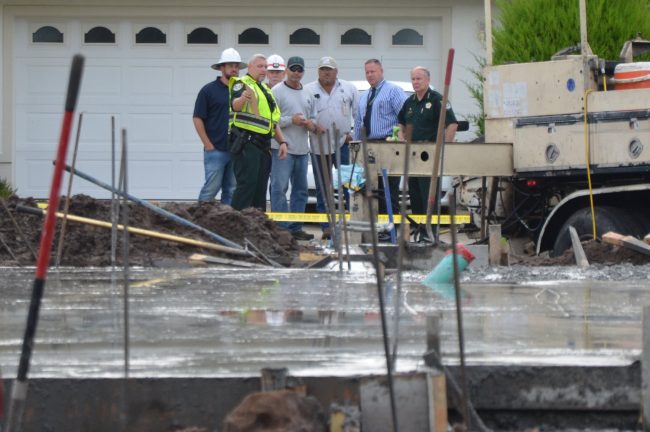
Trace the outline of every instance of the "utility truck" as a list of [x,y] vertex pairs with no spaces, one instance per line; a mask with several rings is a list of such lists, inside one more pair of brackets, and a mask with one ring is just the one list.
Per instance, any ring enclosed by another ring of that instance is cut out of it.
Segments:
[[[570,247],[569,226],[573,226],[582,239],[598,237],[608,231],[616,231],[626,235],[642,236],[650,232],[650,63],[633,63],[634,57],[650,50],[650,42],[638,38],[626,43],[617,61],[605,61],[592,53],[587,40],[585,0],[579,0],[581,37],[579,54],[556,55],[549,61],[491,66],[491,30],[490,1],[486,0],[487,65],[484,70],[485,143],[445,143],[440,175],[460,176],[458,200],[470,210],[477,222],[501,223],[504,230],[525,229],[536,242],[537,253],[549,250],[554,256]],[[402,173],[404,146],[398,143],[369,145],[371,167],[388,168],[393,173]],[[410,175],[431,175],[434,143],[409,145]],[[483,206],[492,208],[491,212],[481,212]],[[486,185],[493,185],[486,195]],[[493,181],[480,181],[489,176]]]
[[580,0],[581,42],[579,55],[556,55],[549,61],[484,67],[484,103],[486,118],[486,143],[506,143],[512,145],[512,175],[499,179],[495,200],[501,205],[496,206],[503,225],[525,227],[536,239],[537,252],[549,250],[556,256],[570,246],[569,226],[573,226],[583,240],[610,231],[641,237],[650,231],[650,63],[633,63],[634,57],[650,50],[650,42],[639,38],[626,42],[617,61],[605,61],[592,53],[587,40],[585,2]]

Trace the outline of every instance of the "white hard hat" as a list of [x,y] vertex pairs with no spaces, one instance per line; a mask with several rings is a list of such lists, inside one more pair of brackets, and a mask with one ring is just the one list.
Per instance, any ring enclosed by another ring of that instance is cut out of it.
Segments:
[[217,63],[212,65],[212,69],[218,70],[220,65],[226,63],[239,63],[239,67],[244,70],[247,66],[247,64],[242,62],[240,54],[233,48],[227,48],[222,52],[220,57]]
[[274,54],[267,58],[267,70],[275,70],[282,71],[286,70],[286,65],[284,60],[280,55]]

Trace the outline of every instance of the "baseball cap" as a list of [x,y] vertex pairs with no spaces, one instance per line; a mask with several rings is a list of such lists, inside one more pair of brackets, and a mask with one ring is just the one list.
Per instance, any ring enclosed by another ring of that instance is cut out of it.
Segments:
[[290,68],[295,65],[298,65],[304,68],[305,66],[304,60],[302,57],[298,56],[294,56],[290,57],[287,63],[287,67]]
[[276,54],[273,54],[267,58],[267,70],[276,70],[283,71],[287,68],[286,67],[284,60],[282,57]]
[[321,58],[318,64],[318,68],[324,68],[337,69],[337,64],[334,58],[327,56]]

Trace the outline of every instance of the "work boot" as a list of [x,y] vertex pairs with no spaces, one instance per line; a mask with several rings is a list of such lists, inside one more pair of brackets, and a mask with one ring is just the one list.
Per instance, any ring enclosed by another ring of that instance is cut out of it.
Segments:
[[331,229],[329,228],[323,228],[321,239],[324,240],[330,240],[331,238]]
[[315,236],[306,232],[302,230],[298,230],[300,231],[295,231],[291,233],[294,239],[299,240],[312,240]]

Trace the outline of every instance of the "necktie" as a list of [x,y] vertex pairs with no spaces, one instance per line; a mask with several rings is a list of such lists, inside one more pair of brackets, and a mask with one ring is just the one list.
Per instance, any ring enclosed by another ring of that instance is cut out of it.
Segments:
[[366,132],[366,136],[370,136],[371,132],[370,125],[371,127],[371,118],[372,106],[376,93],[376,88],[372,86],[370,95],[367,102],[366,110],[363,122]]

